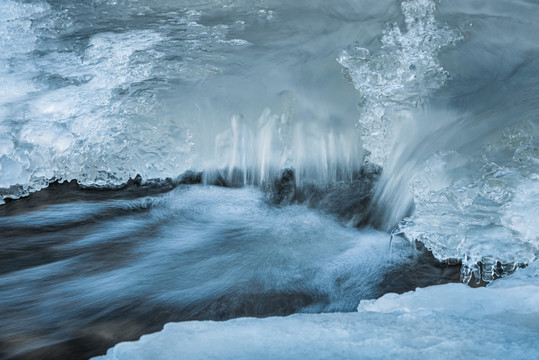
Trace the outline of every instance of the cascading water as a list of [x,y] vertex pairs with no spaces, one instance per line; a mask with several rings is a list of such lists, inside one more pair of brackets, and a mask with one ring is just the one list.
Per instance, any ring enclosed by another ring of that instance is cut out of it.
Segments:
[[[536,281],[535,261],[539,256],[539,230],[535,214],[539,212],[538,112],[539,86],[538,4],[524,0],[452,0],[354,1],[214,0],[148,1],[94,0],[78,4],[61,0],[24,1],[0,0],[0,275],[0,358],[84,358],[102,353],[117,342],[159,330],[166,322],[356,310],[360,300],[451,281],[487,283],[529,265],[520,281]],[[372,303],[362,302],[358,310],[380,312],[406,302],[408,297],[389,294]],[[523,336],[538,328],[523,321],[524,328],[510,328]],[[441,305],[450,320],[464,314]],[[419,310],[409,306],[418,322],[428,323]],[[523,306],[532,320],[537,308]],[[389,320],[377,317],[375,329]]]
[[[402,7],[407,31],[403,33],[394,24],[383,33],[381,50],[370,57],[367,49],[354,47],[352,55],[344,50],[339,59],[364,97],[360,122],[364,129],[371,160],[385,165],[374,201],[380,225],[389,229],[406,216],[393,232],[424,243],[439,260],[456,259],[463,261],[462,280],[468,282],[473,272],[476,280],[491,281],[494,276],[511,273],[516,267],[532,263],[539,255],[539,237],[533,220],[539,203],[537,195],[537,117],[534,90],[529,81],[537,77],[537,65],[528,59],[503,59],[488,73],[475,68],[483,66],[456,58],[454,54],[437,59],[436,54],[445,46],[462,40],[459,51],[468,51],[480,58],[485,49],[492,48],[494,35],[485,40],[484,33],[471,31],[473,23],[460,25],[462,35],[437,22],[434,17],[434,3],[429,1],[404,1]],[[513,12],[505,13],[495,35],[506,42],[514,22],[526,5],[521,3]],[[515,41],[505,49],[511,52],[537,51],[536,45]],[[471,11],[458,3],[458,9],[463,12]],[[470,92],[461,99],[463,88]],[[507,108],[507,98],[515,103]],[[496,8],[492,16],[504,10]]]

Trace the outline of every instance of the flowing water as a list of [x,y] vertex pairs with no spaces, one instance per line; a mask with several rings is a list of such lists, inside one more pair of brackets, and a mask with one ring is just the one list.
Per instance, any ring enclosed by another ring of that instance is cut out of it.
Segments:
[[84,2],[0,0],[0,202],[0,356],[8,358],[86,357],[103,353],[108,346],[161,328],[169,321],[279,315],[301,312],[353,311],[360,300],[450,281],[490,282],[534,261],[539,255],[539,163],[538,159],[539,77],[539,6],[534,1],[516,0],[296,1],[267,0],[91,1]]

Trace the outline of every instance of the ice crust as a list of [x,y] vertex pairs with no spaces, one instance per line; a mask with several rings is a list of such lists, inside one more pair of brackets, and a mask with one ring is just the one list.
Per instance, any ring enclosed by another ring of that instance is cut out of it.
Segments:
[[139,175],[144,179],[175,177],[190,167],[188,154],[192,145],[191,134],[182,121],[166,111],[159,97],[175,82],[193,82],[220,72],[218,64],[223,58],[213,53],[217,49],[234,49],[250,45],[246,41],[227,37],[229,25],[204,26],[198,23],[200,13],[193,10],[158,14],[171,30],[184,36],[180,38],[153,25],[145,28],[129,25],[120,32],[110,28],[101,29],[91,16],[137,17],[149,10],[142,4],[105,3],[74,6],[68,3],[52,6],[44,2],[29,4],[0,0],[0,45],[3,51],[0,56],[0,205],[5,198],[17,198],[47,186],[49,182],[77,180],[81,185],[116,187]]
[[[354,118],[345,115],[355,109],[342,106],[343,93],[353,100],[354,92],[339,75],[333,54],[320,57],[310,54],[330,44],[335,47],[335,19],[321,25],[318,13],[297,22],[288,21],[282,16],[280,25],[272,24],[277,14],[261,2],[221,1],[215,6],[203,1],[172,2],[124,1],[90,1],[84,4],[35,2],[31,5],[7,0],[0,0],[0,8],[5,16],[0,21],[1,44],[4,51],[0,56],[0,96],[0,199],[21,197],[47,186],[50,182],[75,180],[86,187],[116,187],[139,175],[145,180],[177,177],[187,169],[225,169],[230,175],[240,168],[246,175],[246,184],[259,184],[277,174],[285,167],[294,166],[298,178],[325,178],[325,183],[349,179],[361,166],[364,154],[357,134],[341,124],[351,118],[347,127],[353,128]],[[314,31],[327,35],[312,46],[303,39]],[[277,64],[276,57],[282,57],[301,64],[291,64],[269,71]],[[311,83],[315,71],[322,80],[315,80],[330,88],[323,93]],[[297,34],[290,37],[274,38],[277,31]],[[223,11],[232,14],[217,21]],[[244,50],[258,45],[258,49],[248,53]],[[338,100],[327,101],[328,96]]]
[[471,288],[463,284],[451,284],[428,287],[400,295],[387,294],[376,300],[365,300],[361,302],[356,313],[312,314],[299,314],[281,318],[276,317],[263,319],[243,318],[224,322],[198,321],[167,324],[161,332],[143,336],[139,341],[121,343],[108,350],[106,355],[93,359],[165,359],[178,358],[201,359],[215,358],[224,359],[267,359],[290,358],[302,359],[359,358],[393,359],[469,358],[486,359],[496,358],[535,359],[539,356],[539,261],[511,276],[495,281],[485,288]]
[[434,154],[426,162],[409,184],[414,197],[415,209],[413,214],[401,222],[395,233],[402,233],[410,239],[421,240],[439,260],[463,259],[462,280],[468,282],[473,275],[476,281],[492,281],[494,277],[510,274],[520,265],[532,262],[539,257],[539,229],[536,222],[539,211],[539,169],[537,149],[536,130],[532,124],[525,122],[514,127],[506,128],[491,144],[483,146],[482,157],[476,157],[453,151]]

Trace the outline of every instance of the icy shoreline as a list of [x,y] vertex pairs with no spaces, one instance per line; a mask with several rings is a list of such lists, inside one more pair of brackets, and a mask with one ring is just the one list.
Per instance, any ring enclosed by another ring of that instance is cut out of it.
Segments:
[[93,359],[171,359],[178,358],[201,359],[243,359],[308,358],[313,359],[346,358],[471,358],[496,358],[531,359],[539,356],[539,261],[511,276],[495,281],[485,288],[471,288],[463,284],[449,284],[428,287],[400,295],[387,294],[376,300],[361,301],[357,313],[298,314],[286,317],[274,317],[262,319],[242,318],[223,322],[197,321],[167,324],[161,332],[143,336],[139,341],[121,343],[108,350],[106,355]]

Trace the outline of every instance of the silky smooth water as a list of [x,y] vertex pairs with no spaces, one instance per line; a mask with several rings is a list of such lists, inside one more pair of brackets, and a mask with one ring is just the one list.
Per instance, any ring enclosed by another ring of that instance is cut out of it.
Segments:
[[139,338],[142,334],[160,329],[166,322],[199,319],[225,320],[233,317],[281,315],[299,312],[353,311],[361,298],[376,298],[387,292],[400,292],[430,284],[458,280],[458,267],[439,264],[427,253],[417,250],[404,240],[391,243],[389,234],[369,229],[359,230],[343,225],[335,215],[320,212],[303,205],[275,206],[257,188],[237,189],[198,185],[181,185],[174,187],[164,184],[149,186],[132,185],[122,190],[107,191],[81,190],[74,184],[57,185],[24,199],[10,202],[1,209],[0,228],[3,235],[0,272],[0,297],[2,332],[0,342],[4,357],[27,358],[87,357],[98,354],[119,341]]

